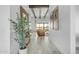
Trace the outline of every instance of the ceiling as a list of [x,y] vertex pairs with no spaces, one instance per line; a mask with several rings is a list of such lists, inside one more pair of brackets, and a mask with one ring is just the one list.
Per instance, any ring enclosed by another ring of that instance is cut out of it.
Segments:
[[29,7],[31,10],[34,17],[35,18],[39,18],[40,19],[45,18],[49,10],[49,5],[29,5]]
[[[51,16],[54,9],[57,5],[23,5],[22,7],[27,11],[28,14],[29,14],[29,18],[31,22],[32,19],[35,19],[36,16],[36,20],[41,20],[45,18],[45,20],[47,20],[50,19],[50,17]],[[37,19],[37,18],[40,18],[39,16],[40,16],[38,10],[37,11],[36,13],[34,10],[31,10],[35,8],[35,9],[37,9],[41,7],[42,8],[41,17],[42,19]],[[46,11],[48,12],[46,13]],[[34,13],[36,14],[34,15]],[[33,12],[34,11],[34,13]],[[48,11],[47,11],[48,10]]]

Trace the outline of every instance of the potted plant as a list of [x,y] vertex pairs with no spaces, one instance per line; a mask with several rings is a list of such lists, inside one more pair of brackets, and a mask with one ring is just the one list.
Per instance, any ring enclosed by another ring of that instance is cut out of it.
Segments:
[[26,45],[26,38],[31,36],[30,35],[29,31],[30,33],[29,28],[29,23],[26,17],[19,17],[21,18],[17,18],[17,22],[13,21],[11,18],[10,22],[11,21],[12,24],[13,22],[14,28],[15,30],[18,35],[19,48],[19,50],[20,48],[19,53],[26,53],[26,48],[29,43],[30,39],[28,39],[28,43]]

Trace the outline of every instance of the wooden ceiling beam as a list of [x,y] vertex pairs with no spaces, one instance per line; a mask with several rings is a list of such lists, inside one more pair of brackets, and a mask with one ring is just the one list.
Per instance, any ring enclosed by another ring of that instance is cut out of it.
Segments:
[[29,5],[29,8],[34,8],[45,7],[49,7],[49,5]]
[[49,10],[49,8],[48,8],[44,16],[44,18],[45,18]]
[[41,18],[41,7],[39,10],[39,18]]
[[36,18],[35,12],[34,11],[32,7],[31,10],[35,18]]

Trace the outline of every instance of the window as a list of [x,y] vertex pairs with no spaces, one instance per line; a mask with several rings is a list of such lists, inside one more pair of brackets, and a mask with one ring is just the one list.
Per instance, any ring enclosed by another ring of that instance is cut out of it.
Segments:
[[42,29],[46,31],[44,32],[48,31],[48,24],[46,23],[38,23],[40,24],[36,24],[36,29]]

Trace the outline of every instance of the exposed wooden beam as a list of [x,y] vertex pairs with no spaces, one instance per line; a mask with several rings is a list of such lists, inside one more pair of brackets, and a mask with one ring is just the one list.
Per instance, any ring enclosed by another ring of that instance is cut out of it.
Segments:
[[48,8],[44,16],[44,18],[45,18],[48,12],[49,8]]
[[34,8],[45,7],[49,7],[49,5],[29,5],[29,8]]
[[[48,8],[44,16],[44,18],[45,18],[47,14],[49,9],[49,5],[29,5],[29,9],[30,7],[33,13],[35,18],[36,18],[35,12],[34,12],[33,8],[41,8],[45,7]],[[39,10],[39,18],[41,18],[41,10]]]
[[41,18],[41,7],[39,10],[39,18]]
[[35,12],[34,11],[32,7],[31,10],[35,18],[36,18]]

